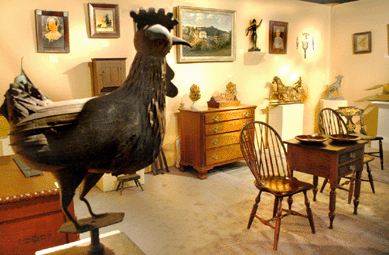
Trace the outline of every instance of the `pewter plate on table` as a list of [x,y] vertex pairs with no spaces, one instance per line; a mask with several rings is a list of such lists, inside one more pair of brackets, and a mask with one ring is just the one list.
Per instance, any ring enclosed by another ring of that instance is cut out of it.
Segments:
[[299,135],[295,137],[295,139],[301,142],[306,143],[322,143],[327,140],[327,137],[322,135],[317,135],[313,134],[315,135]]
[[338,134],[334,134],[336,135],[329,135],[329,136],[333,141],[343,143],[353,143],[361,139],[360,138],[360,137],[356,135]]

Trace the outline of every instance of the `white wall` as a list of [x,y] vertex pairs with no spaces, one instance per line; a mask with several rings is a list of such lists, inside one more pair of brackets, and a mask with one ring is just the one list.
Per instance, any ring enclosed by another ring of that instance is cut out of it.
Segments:
[[[373,106],[366,99],[378,93],[382,93],[382,89],[370,91],[366,91],[366,89],[379,84],[385,84],[389,82],[389,78],[388,35],[387,24],[389,24],[389,0],[365,0],[337,6],[331,10],[331,47],[330,78],[334,81],[336,75],[340,74],[345,76],[342,81],[341,93],[348,101],[348,105],[353,105],[362,108],[366,108],[366,118],[367,128],[369,133],[375,134],[377,129],[377,118],[378,112],[377,107]],[[368,54],[353,54],[353,34],[367,31],[371,31],[372,37],[372,52]]]
[[[330,48],[332,58],[338,55],[337,51],[344,53],[350,46],[341,40],[336,42],[339,47],[332,47],[335,41],[330,41],[330,37],[334,39],[343,30],[333,24],[344,21],[340,16],[344,13],[351,17],[356,16],[354,12],[346,12],[356,2],[332,7],[295,0],[216,0],[212,1],[200,0],[162,0],[157,3],[150,0],[114,0],[108,2],[120,5],[120,13],[121,36],[117,39],[96,39],[88,38],[88,21],[87,2],[78,0],[61,1],[37,0],[16,0],[12,1],[0,0],[0,8],[4,10],[0,16],[0,64],[1,68],[0,83],[0,94],[4,94],[10,83],[20,72],[20,60],[24,55],[24,68],[36,86],[55,101],[92,96],[90,64],[91,58],[118,57],[127,57],[127,71],[135,54],[133,43],[134,27],[129,12],[140,7],[164,8],[168,11],[173,11],[176,5],[236,10],[237,58],[235,62],[212,63],[176,64],[174,50],[167,56],[176,75],[173,81],[179,90],[178,97],[167,100],[167,131],[164,146],[170,166],[175,163],[175,141],[178,136],[178,108],[181,101],[189,105],[189,87],[193,84],[200,85],[202,97],[197,104],[204,106],[214,93],[224,92],[227,82],[237,83],[238,97],[243,104],[254,104],[258,106],[256,114],[257,120],[266,120],[266,111],[269,89],[268,84],[275,75],[280,76],[285,85],[291,85],[300,75],[311,93],[304,109],[304,134],[313,133],[315,129],[319,102],[336,73],[343,71],[344,62],[336,66],[336,60],[330,61]],[[36,48],[34,9],[61,11],[69,11],[70,39],[70,54],[61,54],[37,53]],[[258,47],[268,53],[269,20],[288,22],[288,47],[286,55],[267,54],[258,65],[244,65],[244,53],[249,49],[249,39],[244,33],[252,18],[264,20],[258,31]],[[301,38],[301,32],[306,32],[315,37],[315,52],[309,51],[305,60],[302,48],[296,49],[296,36]],[[371,83],[387,80],[383,73],[385,62],[380,64],[380,71],[368,69],[375,77],[375,81]],[[342,72],[345,76],[342,93],[353,93],[353,89],[347,91],[351,77],[353,68],[348,68],[349,72]],[[389,1],[383,0],[368,0],[372,5],[377,7]],[[355,32],[369,30],[365,22],[360,22],[361,29],[355,27]],[[58,62],[50,62],[50,56],[58,56]],[[102,40],[110,43],[108,48],[102,47]],[[373,52],[380,46],[373,44]],[[362,15],[363,20],[372,19]],[[378,54],[382,60],[383,52]],[[373,30],[373,42],[376,34]],[[331,26],[331,15],[334,19]],[[98,0],[93,3],[105,2]],[[364,73],[358,70],[358,75]]]

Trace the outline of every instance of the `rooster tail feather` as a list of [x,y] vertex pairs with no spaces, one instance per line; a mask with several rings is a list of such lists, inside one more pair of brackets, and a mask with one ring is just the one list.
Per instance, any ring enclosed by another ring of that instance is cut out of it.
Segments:
[[47,106],[49,104],[53,102],[37,88],[33,84],[29,78],[26,74],[23,68],[23,62],[22,60],[21,70],[21,74],[14,79],[14,83],[10,84],[10,88],[6,91],[4,102],[0,109],[0,113],[4,115],[11,125],[15,125],[16,124],[31,114],[36,112],[43,107]]

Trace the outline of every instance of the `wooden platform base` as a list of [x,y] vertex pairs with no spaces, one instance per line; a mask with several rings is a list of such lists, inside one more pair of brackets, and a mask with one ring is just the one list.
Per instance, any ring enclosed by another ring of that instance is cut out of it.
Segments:
[[[100,241],[104,246],[104,255],[124,254],[141,255],[145,254],[127,235],[119,231],[113,231],[108,233],[100,235]],[[64,245],[59,246],[39,251],[36,252],[36,255],[63,255],[67,254],[78,255],[84,255],[89,254],[89,247],[91,242],[90,237],[82,240]]]

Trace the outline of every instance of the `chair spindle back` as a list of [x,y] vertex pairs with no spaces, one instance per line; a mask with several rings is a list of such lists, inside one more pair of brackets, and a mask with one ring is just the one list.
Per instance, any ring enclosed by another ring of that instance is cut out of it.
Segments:
[[342,134],[348,134],[347,126],[342,118],[335,110],[329,108],[325,108],[320,111],[318,122],[319,130],[321,134],[329,135]]
[[274,128],[263,122],[255,121],[247,124],[241,131],[240,140],[241,150],[247,164],[258,182],[263,178],[266,178],[274,176],[291,176],[291,172],[286,158],[286,150],[281,138]]

